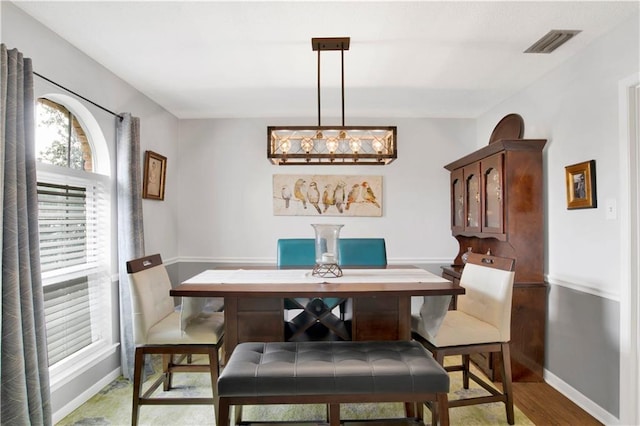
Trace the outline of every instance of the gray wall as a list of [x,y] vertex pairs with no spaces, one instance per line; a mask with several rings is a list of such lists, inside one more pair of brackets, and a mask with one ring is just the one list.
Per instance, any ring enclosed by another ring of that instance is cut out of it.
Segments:
[[619,303],[611,300],[560,286],[550,286],[550,297],[557,301],[557,308],[552,310],[547,321],[547,350],[545,356],[545,368],[569,384],[575,389],[618,418],[620,400],[618,391],[620,374],[619,354]]

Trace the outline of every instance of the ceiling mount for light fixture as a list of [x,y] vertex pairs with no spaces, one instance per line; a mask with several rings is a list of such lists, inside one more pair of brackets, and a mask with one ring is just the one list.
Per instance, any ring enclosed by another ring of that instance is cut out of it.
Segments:
[[[396,126],[345,126],[344,113],[344,51],[349,50],[350,42],[350,37],[340,37],[336,38],[312,38],[312,50],[318,52],[318,76],[317,80],[318,120],[318,126],[268,126],[268,159],[275,165],[302,165],[306,164],[321,165],[383,165],[392,162],[397,156]],[[341,51],[342,89],[342,126],[323,126],[321,122],[320,81],[320,55],[321,51]]]

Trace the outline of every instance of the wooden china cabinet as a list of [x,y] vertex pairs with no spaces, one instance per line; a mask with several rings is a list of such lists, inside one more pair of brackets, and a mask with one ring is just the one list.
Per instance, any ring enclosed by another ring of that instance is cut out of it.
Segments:
[[[542,381],[544,361],[545,325],[547,298],[547,286],[543,278],[544,242],[542,152],[547,140],[537,139],[500,139],[444,167],[451,172],[451,224],[452,234],[459,243],[459,251],[452,266],[443,267],[443,277],[458,282],[464,265],[460,256],[471,247],[472,252],[485,253],[490,250],[492,255],[516,258],[512,311],[511,343],[513,381]],[[500,380],[498,357],[481,356],[472,359],[493,380]]]

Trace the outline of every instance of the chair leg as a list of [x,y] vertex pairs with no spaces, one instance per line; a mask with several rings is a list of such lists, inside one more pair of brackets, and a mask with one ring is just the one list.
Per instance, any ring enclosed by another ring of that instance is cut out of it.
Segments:
[[173,362],[173,354],[162,354],[162,366],[164,377],[163,390],[168,392],[171,388],[172,384],[172,374],[171,369]]
[[243,406],[239,405],[235,405],[234,408],[234,425],[237,425],[241,423],[242,421],[242,410]]
[[470,355],[466,354],[467,355],[462,355],[463,377],[463,388],[465,389],[469,389],[469,377],[470,359]]
[[416,406],[416,411],[415,416],[418,421],[424,422],[424,405],[422,402],[418,402],[414,405]]
[[508,424],[513,425],[515,421],[514,418],[513,397],[512,388],[512,376],[510,354],[510,347],[508,342],[501,344],[501,368],[503,387],[503,393],[505,397],[506,412]]
[[217,394],[218,396],[217,387],[217,382],[219,374],[218,356],[218,352],[217,348],[211,348],[208,353],[209,357],[209,363],[211,380],[213,399],[214,397],[214,418],[216,418],[218,409],[217,405],[218,401]]
[[444,356],[443,352],[435,350],[436,351],[432,352],[434,358],[440,365],[444,367]]
[[416,415],[415,403],[411,402],[405,402],[405,417],[409,418],[413,418],[417,416]]
[[142,348],[136,348],[135,352],[134,365],[133,397],[132,413],[132,417],[131,422],[132,426],[136,426],[138,422],[139,418],[139,405],[142,383],[142,374],[144,367],[144,352]]

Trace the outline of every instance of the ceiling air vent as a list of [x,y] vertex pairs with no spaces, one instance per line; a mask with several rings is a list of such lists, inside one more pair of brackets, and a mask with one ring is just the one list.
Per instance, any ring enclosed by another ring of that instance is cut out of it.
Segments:
[[568,41],[582,30],[552,30],[524,51],[524,53],[550,53]]

